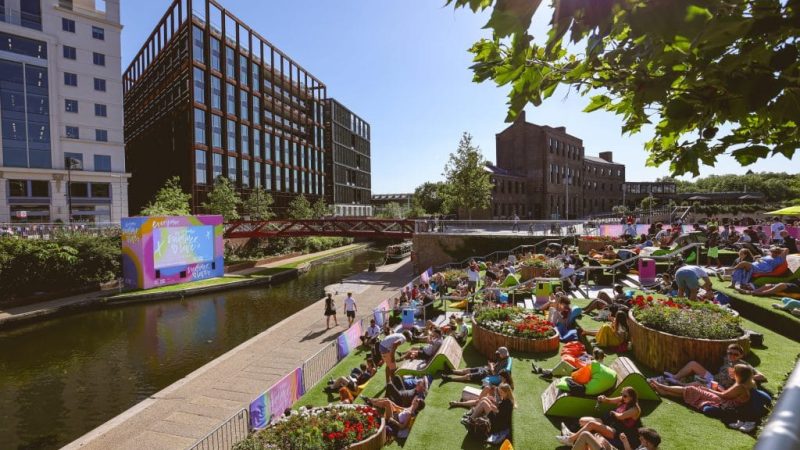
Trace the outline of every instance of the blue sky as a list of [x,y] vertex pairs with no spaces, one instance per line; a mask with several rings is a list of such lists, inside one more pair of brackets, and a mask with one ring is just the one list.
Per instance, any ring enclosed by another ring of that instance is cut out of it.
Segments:
[[[471,133],[487,159],[495,161],[495,134],[505,128],[506,91],[490,83],[478,84],[472,83],[471,56],[466,50],[477,40],[490,34],[482,28],[488,16],[443,7],[444,0],[222,0],[222,4],[325,83],[331,96],[336,98],[372,125],[372,193],[410,192],[422,182],[442,179],[441,172],[450,152],[454,151],[463,130]],[[668,167],[655,168],[645,167],[646,154],[642,148],[647,135],[621,136],[619,118],[606,112],[581,113],[587,101],[573,92],[568,96],[558,92],[541,106],[527,108],[528,122],[554,126],[566,126],[568,132],[582,139],[588,155],[607,150],[613,151],[615,160],[626,164],[628,181],[648,181],[668,174]],[[171,2],[166,0],[122,0],[122,59],[124,70]],[[790,161],[780,155],[743,169],[731,158],[720,159],[715,168],[701,167],[701,175],[758,171],[797,171],[800,155]],[[545,33],[547,14],[538,14],[533,25],[537,39]]]

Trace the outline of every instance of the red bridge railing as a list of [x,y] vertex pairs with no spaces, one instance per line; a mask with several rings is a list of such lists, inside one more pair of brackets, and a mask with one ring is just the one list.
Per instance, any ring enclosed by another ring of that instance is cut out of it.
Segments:
[[334,218],[330,219],[296,220],[240,221],[235,221],[226,225],[224,238],[258,238],[281,237],[330,236],[339,237],[410,238],[414,235],[416,221],[412,220],[392,219],[385,219]]

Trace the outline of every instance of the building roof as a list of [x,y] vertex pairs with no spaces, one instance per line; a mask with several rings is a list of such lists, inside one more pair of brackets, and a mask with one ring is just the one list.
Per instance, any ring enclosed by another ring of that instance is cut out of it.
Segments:
[[413,197],[413,193],[394,193],[392,194],[374,194],[371,196],[372,200],[406,200]]
[[484,170],[489,172],[495,175],[504,176],[510,176],[514,177],[525,178],[525,174],[519,171],[504,169],[494,165],[488,164],[484,165]]
[[625,164],[614,162],[610,162],[598,157],[586,155],[584,155],[584,160],[587,162],[603,164],[612,165],[618,165],[622,166]]

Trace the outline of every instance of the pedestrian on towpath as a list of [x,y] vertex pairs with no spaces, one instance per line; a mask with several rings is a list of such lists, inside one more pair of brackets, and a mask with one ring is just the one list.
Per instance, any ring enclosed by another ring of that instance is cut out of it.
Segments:
[[352,292],[348,292],[345,301],[344,300],[346,314],[348,321],[348,328],[353,324],[357,310],[357,306],[355,300],[352,296]]
[[324,314],[326,317],[326,330],[331,328],[330,325],[330,320],[332,316],[336,327],[338,325],[338,320],[336,316],[336,310],[334,300],[331,293],[327,293],[327,296],[325,300],[325,310]]

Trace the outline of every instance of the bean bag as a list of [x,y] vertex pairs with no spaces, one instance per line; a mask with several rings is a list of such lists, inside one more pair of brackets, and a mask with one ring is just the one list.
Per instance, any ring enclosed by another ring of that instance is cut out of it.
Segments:
[[780,277],[784,276],[787,271],[788,273],[788,263],[785,261],[774,268],[772,272],[762,273],[753,273],[752,278],[771,277]]
[[592,374],[592,378],[586,385],[586,395],[597,395],[607,391],[615,386],[617,374],[613,369],[594,360],[591,365]]
[[783,282],[787,282],[796,280],[800,280],[800,269],[796,273],[786,273],[782,276],[763,276],[753,279],[753,283],[759,287],[763,286],[767,284],[774,284]]
[[450,303],[448,306],[449,308],[458,309],[465,309],[468,303],[467,299],[457,302]]
[[519,280],[512,274],[509,274],[500,286],[503,287],[511,287],[515,286],[519,284]]
[[479,270],[483,271],[487,269],[487,266],[484,261],[483,263],[482,261],[477,263],[479,268]]
[[584,366],[575,371],[571,375],[572,379],[576,382],[585,385],[591,381],[592,373],[592,369],[591,365],[584,365]]
[[514,450],[514,448],[510,441],[507,438],[500,447],[499,450]]

